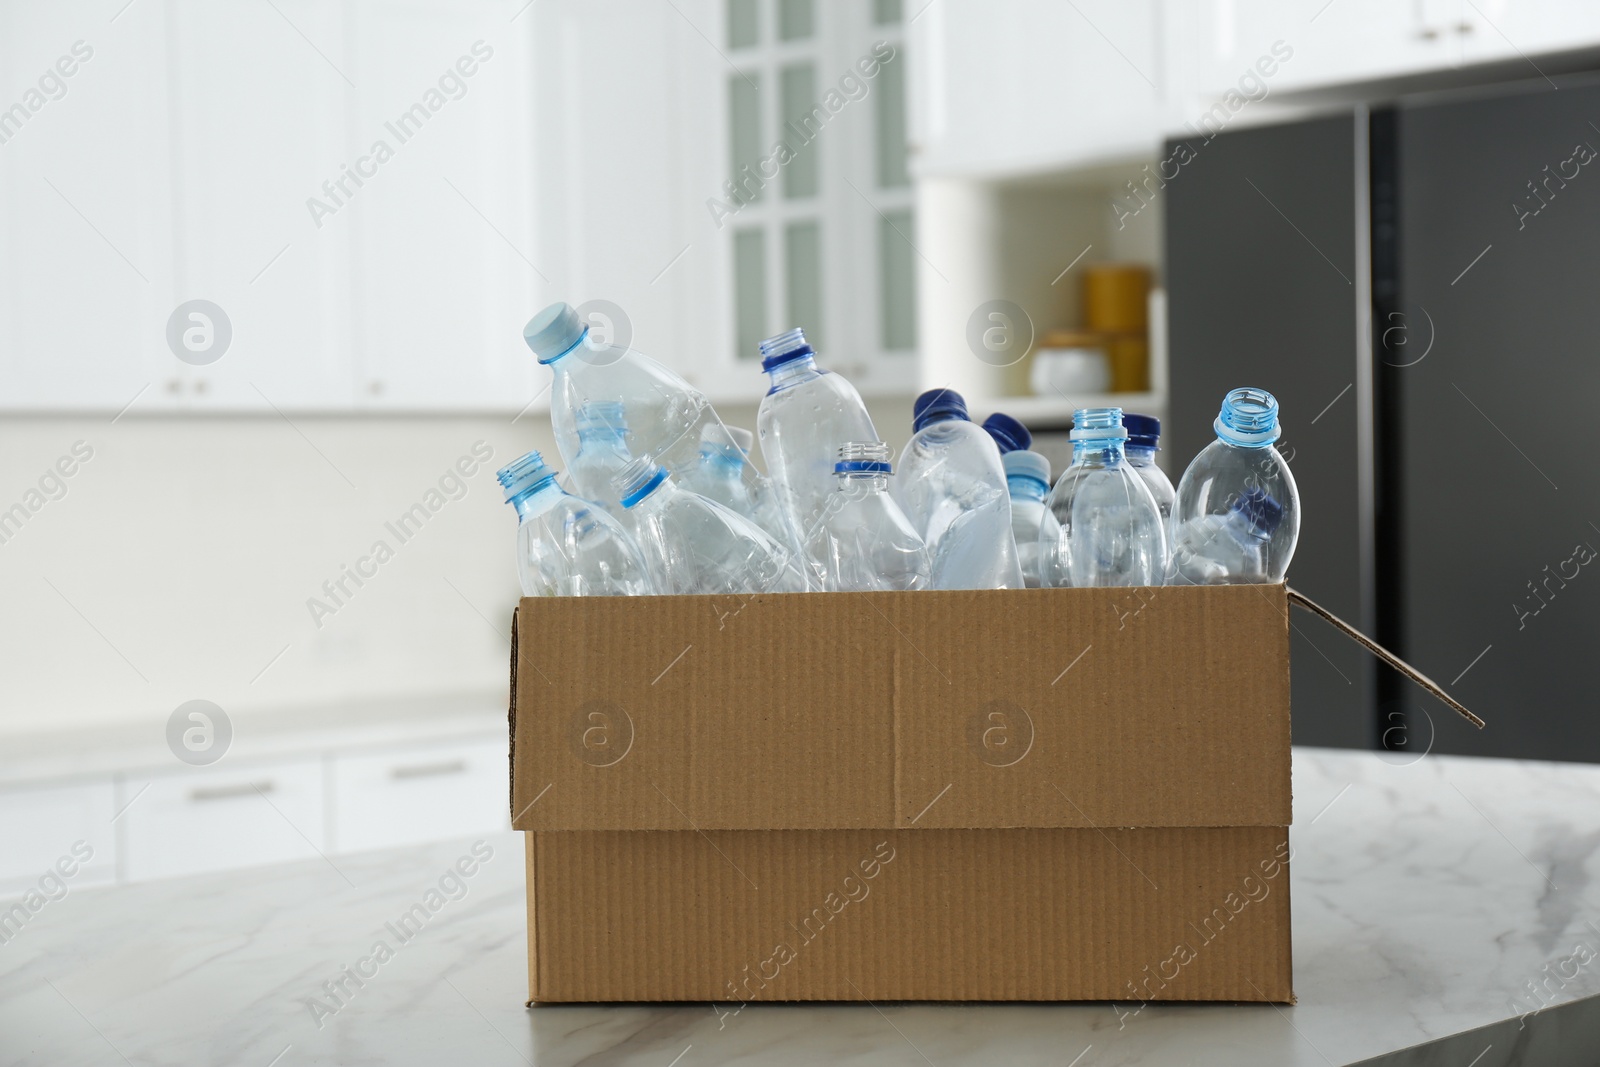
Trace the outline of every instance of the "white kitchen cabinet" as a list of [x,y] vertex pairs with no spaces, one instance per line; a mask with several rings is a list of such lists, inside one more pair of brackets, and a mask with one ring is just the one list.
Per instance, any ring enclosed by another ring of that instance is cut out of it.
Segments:
[[520,410],[535,393],[534,381],[543,375],[520,336],[524,322],[554,297],[554,271],[534,229],[534,215],[542,191],[533,169],[532,102],[528,88],[534,63],[528,23],[510,21],[502,5],[454,0],[411,0],[402,4],[366,4],[357,8],[349,33],[350,75],[358,87],[349,96],[344,144],[326,165],[335,177],[343,164],[370,173],[338,215],[325,220],[324,232],[342,228],[351,245],[352,346],[358,404],[372,410]]
[[1498,61],[1522,61],[1528,78],[1540,78],[1538,56],[1600,44],[1600,8],[1571,0],[1480,0],[1475,5],[1457,0],[1421,0],[1412,4],[1383,0],[1305,0],[1292,4],[1262,0],[1212,0],[1206,3],[1163,0],[1168,28],[1166,58],[1174,86],[1187,96],[1188,114],[1239,88],[1241,77],[1279,42],[1293,53],[1266,81],[1270,92],[1320,89],[1447,70]]
[[504,736],[493,739],[401,747],[384,751],[342,754],[332,760],[334,826],[333,845],[340,853],[398,846],[417,842],[498,832],[509,828],[507,740]]
[[194,366],[171,355],[150,406],[174,409],[341,409],[352,403],[352,370],[349,352],[348,220],[336,217],[315,228],[305,203],[337,169],[349,146],[345,118],[350,88],[341,72],[348,28],[338,7],[305,0],[282,0],[274,6],[232,3],[168,6],[166,17],[170,46],[167,112],[175,148],[171,193],[176,244],[175,301],[208,300],[220,308],[209,344],[221,345],[225,329],[232,334],[214,361]]
[[[551,278],[550,296],[576,305],[603,299],[623,310],[634,346],[665,363],[712,396],[729,395],[733,361],[730,342],[718,325],[728,320],[726,236],[704,206],[709,198],[722,196],[726,170],[724,82],[733,75],[722,49],[721,0],[642,4],[621,0],[544,0],[527,11],[541,62],[533,64],[535,112],[532,128],[542,271]],[[759,396],[755,386],[743,383],[732,395]]]
[[1159,0],[1081,0],[1073,4],[1034,0],[995,4],[972,0],[937,0],[912,22],[909,44],[915,77],[912,135],[918,173],[927,176],[1004,176],[1050,171],[1151,154],[1172,114],[1166,90]]
[[[0,790],[0,826],[3,830],[4,847],[0,847],[0,900],[21,894],[53,870],[68,890],[113,882],[116,872],[115,819],[116,811],[113,783],[108,778],[97,781],[79,781]],[[69,877],[60,875],[65,870],[75,871]]]
[[58,410],[89,407],[116,412],[137,396],[147,402],[160,371],[172,360],[163,343],[164,323],[173,306],[169,126],[166,119],[168,49],[159,5],[130,10],[108,27],[103,13],[74,5],[0,4],[0,68],[7,72],[0,98],[0,405],[13,409]]
[[323,759],[312,756],[281,761],[187,769],[155,775],[130,774],[119,781],[119,807],[127,808],[120,817],[126,849],[123,877],[133,881],[304,859],[315,860],[326,850],[326,819]]

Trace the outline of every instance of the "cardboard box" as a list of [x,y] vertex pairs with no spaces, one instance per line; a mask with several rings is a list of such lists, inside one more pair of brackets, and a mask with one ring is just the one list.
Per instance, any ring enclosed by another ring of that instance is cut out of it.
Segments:
[[1292,1001],[1287,827],[1291,819],[1287,598],[1283,586],[693,597],[523,599],[513,622],[512,826],[526,832],[530,1002],[826,1000],[1169,1000]]

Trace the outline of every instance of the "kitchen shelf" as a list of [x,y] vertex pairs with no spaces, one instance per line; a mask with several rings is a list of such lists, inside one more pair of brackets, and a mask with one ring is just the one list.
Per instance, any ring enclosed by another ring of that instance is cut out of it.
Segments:
[[980,420],[995,411],[1002,411],[1028,424],[1058,423],[1064,427],[1077,409],[1093,407],[1120,407],[1128,411],[1165,418],[1168,399],[1166,392],[1083,394],[1072,397],[1028,395],[968,398],[968,407],[974,418]]

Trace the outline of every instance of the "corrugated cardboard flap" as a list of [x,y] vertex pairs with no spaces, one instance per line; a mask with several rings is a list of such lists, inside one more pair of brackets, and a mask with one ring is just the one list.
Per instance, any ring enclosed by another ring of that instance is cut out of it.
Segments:
[[1290,822],[1287,602],[1283,586],[1193,587],[693,597],[523,599],[515,620],[513,826],[527,831],[601,830],[1282,826]]

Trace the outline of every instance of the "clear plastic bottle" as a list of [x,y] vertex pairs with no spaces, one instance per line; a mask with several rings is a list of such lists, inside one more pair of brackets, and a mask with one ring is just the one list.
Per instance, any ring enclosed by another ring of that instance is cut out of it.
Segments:
[[[634,457],[647,457],[680,478],[698,466],[700,445],[708,433],[729,439],[722,423],[705,396],[668,368],[633,349],[598,341],[570,304],[557,303],[543,309],[530,320],[524,329],[524,340],[554,376],[551,388],[551,419],[560,453],[570,469],[579,453],[578,411],[596,401],[622,404],[629,448]],[[754,468],[746,468],[753,485]]]
[[1156,417],[1124,412],[1123,424],[1129,435],[1125,443],[1126,461],[1143,479],[1152,492],[1170,536],[1171,520],[1175,497],[1175,489],[1165,472],[1156,464],[1155,455],[1159,448],[1161,429],[1160,420]]
[[568,494],[557,484],[555,471],[547,467],[540,453],[534,450],[496,472],[506,500],[518,513],[517,556],[519,579],[525,596],[554,596],[644,595],[656,592],[640,548],[618,522],[601,507]]
[[1071,438],[1075,447],[1071,465],[1062,473],[1047,501],[1060,527],[1054,541],[1047,540],[1049,531],[1041,530],[1040,552],[1047,586],[1151,586],[1164,584],[1169,560],[1166,532],[1155,499],[1142,478],[1125,462],[1124,443],[1127,436],[1120,408],[1095,408],[1076,411]]
[[815,354],[799,328],[761,342],[763,369],[770,377],[770,388],[759,404],[757,432],[766,466],[783,507],[804,544],[835,488],[834,465],[840,447],[848,443],[879,440],[879,436],[856,389],[840,375],[817,368]]
[[[1287,463],[1273,444],[1281,435],[1278,401],[1264,389],[1240,388],[1227,393],[1214,426],[1218,438],[1195,456],[1177,486],[1173,517],[1173,540],[1176,548],[1182,531],[1186,551],[1192,553],[1197,533],[1185,530],[1186,525],[1207,516],[1228,517],[1240,502],[1256,501],[1247,505],[1255,514],[1266,515],[1275,507],[1278,517],[1267,538],[1264,563],[1265,583],[1281,583],[1295,551],[1301,520],[1297,486]],[[1249,496],[1253,489],[1263,500]]]
[[915,402],[913,420],[914,433],[902,452],[891,493],[927,546],[932,557],[931,586],[935,589],[1019,588],[1025,587],[1012,532],[1009,494],[999,452],[992,437],[969,420],[964,399],[952,390],[938,389],[922,393]]
[[682,488],[698,493],[750,519],[792,550],[799,552],[798,538],[780,504],[775,489],[767,478],[756,472],[753,485],[745,470],[750,466],[748,454],[754,438],[750,431],[737,427],[726,427],[727,440],[713,427],[708,427],[701,443],[699,465],[680,481]]
[[665,468],[642,456],[620,473],[617,480],[623,506],[633,512],[638,541],[657,588],[670,594],[738,594],[806,591],[806,578],[793,552],[745,517],[698,494],[678,487]]
[[850,443],[840,448],[835,466],[836,486],[813,529],[806,545],[807,557],[812,560],[819,587],[828,591],[880,591],[924,589],[928,587],[931,561],[926,546],[887,490],[892,471],[887,444],[877,441]]
[[623,510],[612,479],[634,458],[629,447],[629,432],[623,404],[618,401],[589,401],[580,405],[574,415],[574,428],[578,441],[577,453],[569,460],[568,477],[575,493],[582,498],[602,504],[616,517],[622,518]]
[[1013,449],[1001,456],[1010,495],[1013,533],[1025,585],[1029,588],[1041,588],[1040,546],[1042,541],[1054,543],[1059,536],[1057,520],[1044,503],[1050,487],[1050,466],[1047,458],[1037,452]]
[[1030,449],[1032,441],[1032,435],[1025,425],[1013,417],[1000,412],[994,412],[983,422],[982,427],[994,440],[1002,456],[1014,451]]
[[1174,537],[1174,584],[1214,585],[1219,584],[1261,584],[1267,582],[1267,554],[1272,535],[1281,524],[1282,510],[1279,504],[1259,490],[1252,488],[1232,504],[1226,515],[1206,514],[1179,524]]

